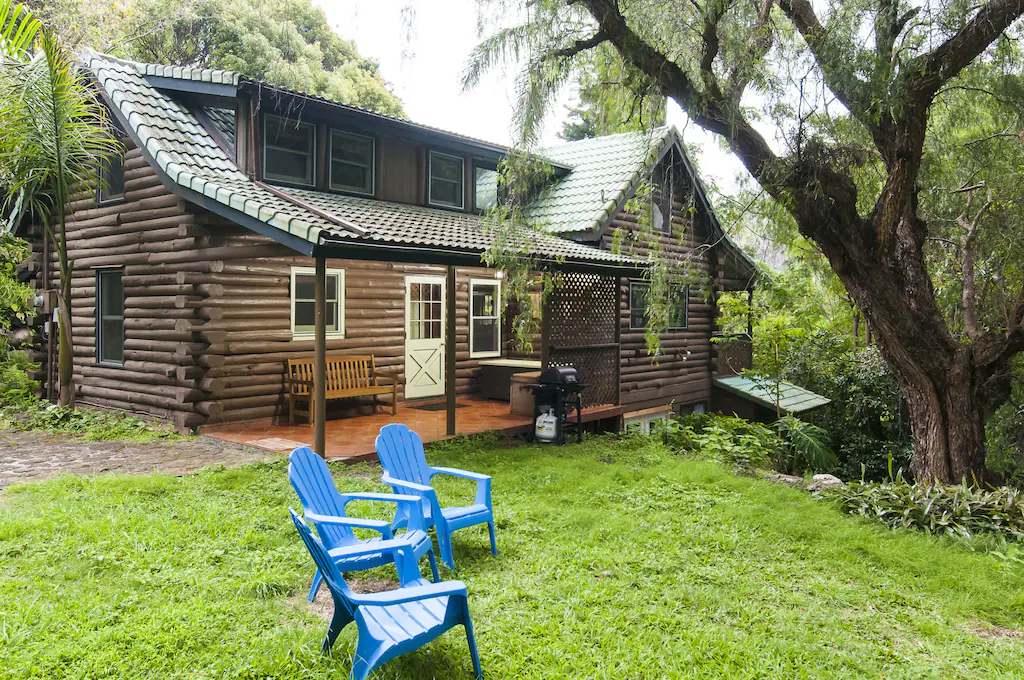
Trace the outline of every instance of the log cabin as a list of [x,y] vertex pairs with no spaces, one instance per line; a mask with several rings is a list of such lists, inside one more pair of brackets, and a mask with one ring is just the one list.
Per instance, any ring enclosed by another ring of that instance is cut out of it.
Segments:
[[[76,401],[161,418],[191,432],[224,423],[287,417],[287,361],[315,356],[316,380],[326,380],[327,356],[373,354],[377,370],[396,374],[398,401],[446,400],[450,427],[454,423],[456,394],[508,394],[508,372],[572,364],[591,387],[585,395],[589,406],[612,405],[620,416],[653,408],[707,409],[716,372],[715,295],[722,290],[751,291],[757,277],[756,265],[724,234],[676,129],[662,126],[649,134],[625,133],[554,145],[536,152],[553,170],[526,212],[535,229],[524,229],[535,266],[560,272],[555,290],[544,300],[540,333],[529,356],[516,352],[501,304],[502,273],[483,266],[482,255],[493,241],[482,216],[497,200],[496,168],[509,150],[500,145],[286,90],[227,71],[139,63],[89,51],[80,57],[122,136],[124,153],[100,167],[97,186],[71,197],[66,245],[73,264],[72,309]],[[640,228],[640,216],[626,207],[643,180],[655,183],[649,207],[662,251],[705,272],[713,290],[678,290],[658,359],[646,352],[644,253],[616,253],[615,234]],[[43,300],[51,300],[58,278],[54,248],[39,227],[27,228],[34,252],[28,266]],[[40,376],[54,394],[56,342],[46,330]],[[315,403],[319,452],[327,403]],[[366,400],[352,399],[343,414],[359,413]]]

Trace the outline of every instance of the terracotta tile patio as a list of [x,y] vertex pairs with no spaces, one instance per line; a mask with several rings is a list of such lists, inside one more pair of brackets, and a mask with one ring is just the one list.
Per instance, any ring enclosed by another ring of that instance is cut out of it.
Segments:
[[[398,414],[392,417],[389,408],[378,414],[331,419],[326,422],[326,454],[329,459],[341,459],[351,462],[375,459],[374,440],[382,426],[394,422],[401,422],[418,432],[426,443],[446,438],[446,413],[444,409],[431,411],[399,403]],[[307,425],[274,424],[272,418],[256,421],[218,426],[203,430],[202,434],[215,438],[286,454],[296,447],[313,444],[313,429]],[[488,431],[499,431],[514,434],[526,431],[531,422],[531,417],[511,415],[508,402],[462,396],[457,402],[463,407],[456,410],[457,433],[470,434]]]

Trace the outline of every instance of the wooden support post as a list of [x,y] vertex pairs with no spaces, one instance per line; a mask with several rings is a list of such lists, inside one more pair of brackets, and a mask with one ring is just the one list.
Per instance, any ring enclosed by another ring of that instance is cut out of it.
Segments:
[[541,317],[541,356],[542,370],[546,370],[550,365],[550,355],[551,349],[550,342],[551,308],[549,295],[542,292]]
[[456,433],[456,300],[457,296],[456,285],[456,269],[455,265],[449,265],[447,269],[446,302],[445,359],[445,384],[446,400],[447,434],[453,437]]
[[315,291],[314,295],[315,311],[315,348],[314,371],[314,402],[313,406],[314,418],[314,451],[322,457],[326,457],[326,259],[318,256],[315,267]]

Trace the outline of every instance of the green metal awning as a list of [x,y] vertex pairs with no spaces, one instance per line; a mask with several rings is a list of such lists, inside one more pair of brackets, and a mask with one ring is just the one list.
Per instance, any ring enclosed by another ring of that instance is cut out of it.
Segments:
[[[776,386],[771,380],[757,380],[747,377],[735,376],[727,378],[717,378],[713,380],[713,385],[739,397],[773,410],[776,408]],[[779,407],[782,412],[792,414],[799,414],[830,403],[830,399],[783,380],[778,386]]]

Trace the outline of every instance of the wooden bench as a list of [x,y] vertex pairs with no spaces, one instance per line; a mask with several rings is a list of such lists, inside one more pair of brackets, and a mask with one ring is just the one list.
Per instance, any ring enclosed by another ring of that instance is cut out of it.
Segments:
[[[375,370],[374,355],[347,355],[343,356],[328,356],[326,360],[326,396],[328,400],[372,395],[375,414],[378,406],[377,395],[392,394],[392,415],[397,415],[397,398],[398,374]],[[286,377],[289,406],[289,423],[293,425],[296,414],[305,416],[311,427],[313,423],[314,377],[314,358],[288,359]],[[295,404],[302,401],[307,402],[306,410],[300,410]],[[390,386],[378,383],[381,378],[391,380]]]

